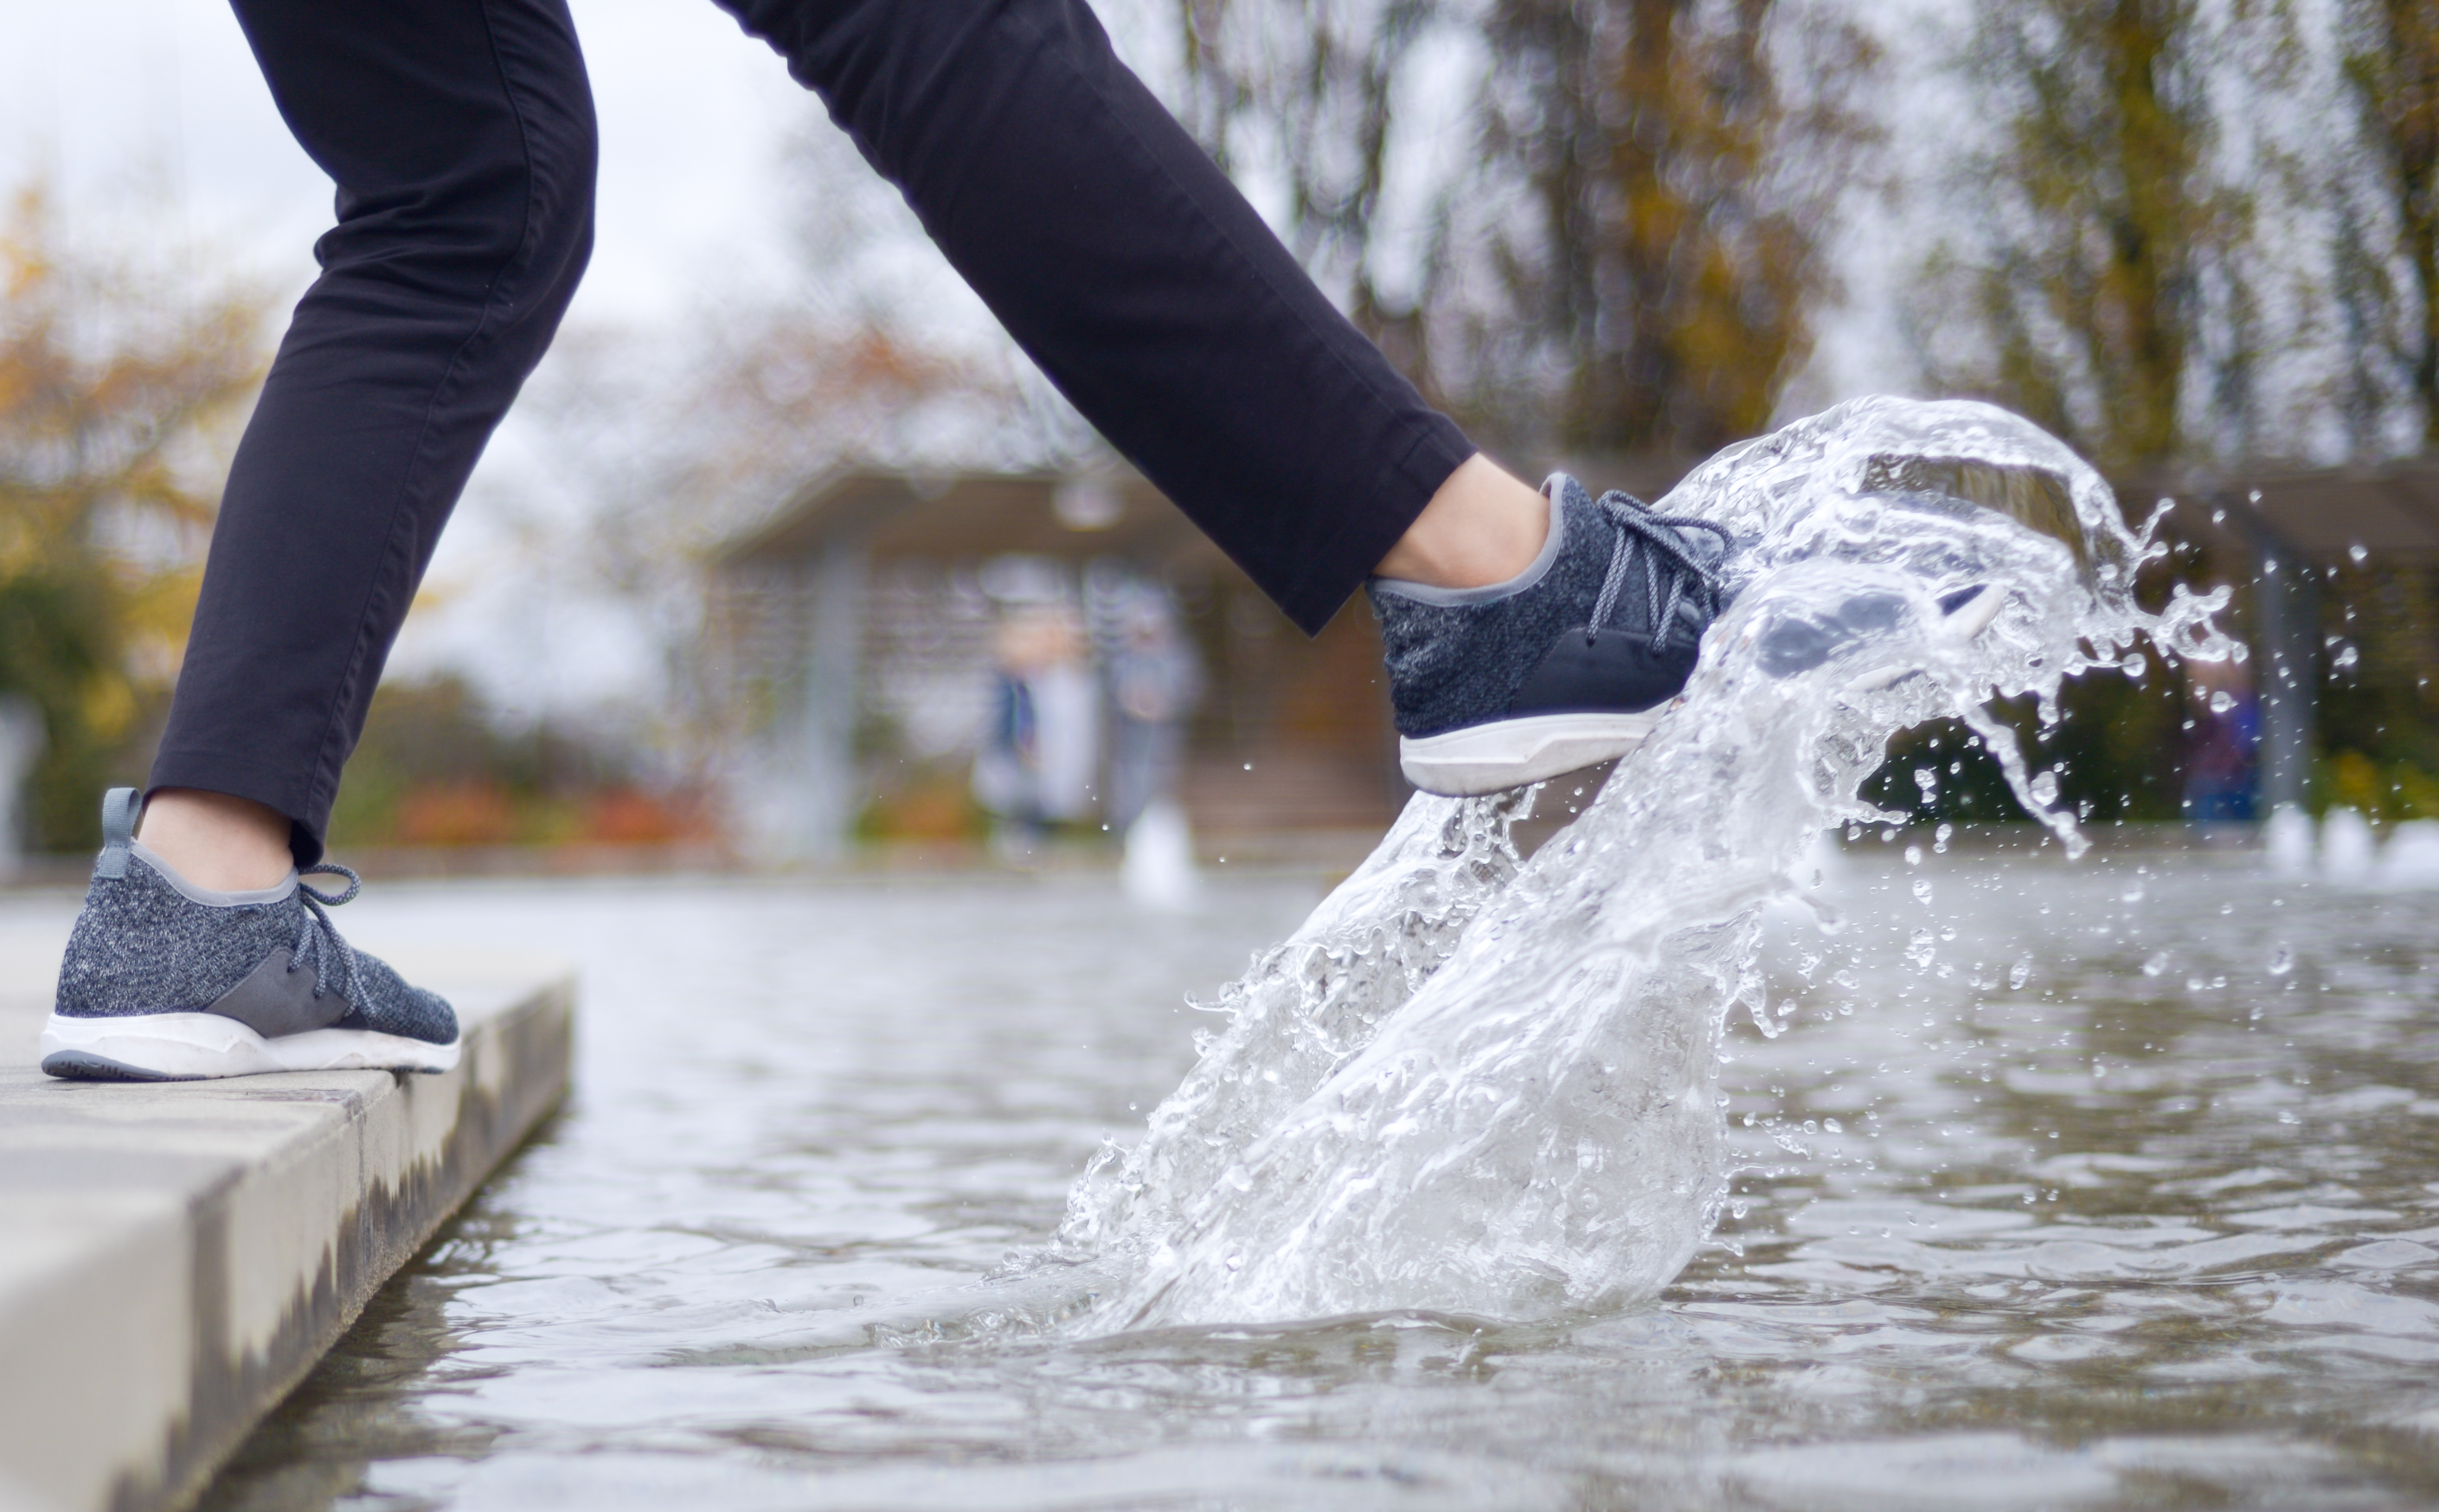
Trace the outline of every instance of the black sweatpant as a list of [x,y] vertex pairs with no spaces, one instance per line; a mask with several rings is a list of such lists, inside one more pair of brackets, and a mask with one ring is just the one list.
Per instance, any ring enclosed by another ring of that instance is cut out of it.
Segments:
[[[437,536],[487,439],[549,343],[591,250],[595,134],[588,84],[564,0],[232,0],[285,120],[338,187],[336,226],[315,245],[322,275],[298,305],[234,462],[212,543],[193,632],[151,783],[247,796],[291,817],[299,859],[316,860],[342,768]],[[1473,448],[1332,309],[1228,182],[1116,57],[1084,0],[718,0],[815,92],[1029,355],[1090,421],[1309,631],[1324,624]]]

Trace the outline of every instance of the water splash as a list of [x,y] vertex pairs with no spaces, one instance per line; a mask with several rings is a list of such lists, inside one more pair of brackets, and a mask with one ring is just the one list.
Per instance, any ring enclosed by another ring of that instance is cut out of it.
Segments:
[[1366,862],[1333,891],[1290,939],[1263,953],[1212,1007],[1230,1016],[1225,1029],[1197,1034],[1199,1060],[1180,1087],[1153,1112],[1145,1137],[1130,1149],[1105,1143],[1072,1193],[1055,1251],[1071,1257],[1094,1256],[1131,1236],[1165,1231],[1182,1216],[1181,1205],[1226,1176],[1242,1150],[1319,1086],[1446,960],[1469,921],[1513,879],[1520,863],[1511,826],[1530,814],[1533,792],[1518,791],[1475,800],[1416,796]]
[[[1754,956],[1759,905],[1794,892],[1789,877],[1825,828],[1893,819],[1858,796],[1895,733],[1935,717],[1961,717],[1999,760],[2018,796],[2076,854],[2085,845],[2071,815],[2054,810],[2056,774],[2031,772],[2012,730],[1985,709],[1992,697],[2030,695],[2052,725],[2062,681],[2092,667],[2131,666],[2139,638],[2176,657],[2230,654],[2210,618],[2226,597],[2176,592],[2157,614],[2135,602],[2135,574],[2163,549],[2126,526],[2104,482],[2050,436],[1985,404],[1858,400],[1723,453],[1691,474],[1660,507],[1718,521],[1745,546],[1729,578],[1734,593],[1680,705],[1573,826],[1520,867],[1505,833],[1516,801],[1416,799],[1377,854],[1221,1001],[1235,1016],[1132,1152],[1105,1151],[1073,1194],[1059,1253],[1095,1260],[1107,1282],[1081,1320],[1095,1329],[1306,1318],[1405,1307],[1522,1319],[1608,1308],[1648,1298],[1683,1266],[1715,1220],[1726,1182],[1716,1077],[1724,1018],[1740,1002],[1768,1025]],[[1986,631],[1957,635],[1940,602],[1975,584],[2005,597]]]

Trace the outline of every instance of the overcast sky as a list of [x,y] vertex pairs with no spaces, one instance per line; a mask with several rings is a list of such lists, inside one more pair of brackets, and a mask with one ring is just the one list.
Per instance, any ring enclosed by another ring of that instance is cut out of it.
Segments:
[[[69,207],[122,191],[140,174],[156,173],[197,233],[296,289],[311,277],[310,242],[330,221],[330,186],[288,137],[228,8],[216,0],[108,0],[96,4],[0,0],[0,151],[12,182],[44,170],[62,183]],[[574,0],[602,121],[599,246],[572,318],[642,325],[679,314],[698,290],[775,255],[785,235],[783,209],[766,194],[780,147],[819,107],[788,79],[776,58],[705,0]]]

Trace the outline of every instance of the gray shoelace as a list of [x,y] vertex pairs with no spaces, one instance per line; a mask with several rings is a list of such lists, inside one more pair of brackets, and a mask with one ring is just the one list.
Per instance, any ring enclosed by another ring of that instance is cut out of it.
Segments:
[[1597,500],[1597,507],[1617,532],[1611,558],[1586,634],[1587,645],[1593,644],[1614,608],[1638,542],[1647,575],[1647,606],[1657,605],[1648,629],[1653,652],[1661,651],[1680,606],[1690,598],[1706,617],[1718,614],[1725,591],[1718,573],[1693,556],[1675,531],[1687,528],[1706,531],[1719,538],[1723,552],[1734,544],[1731,532],[1712,522],[1689,516],[1658,514],[1647,503],[1621,490],[1611,490]]
[[[352,1007],[363,1007],[357,996],[357,969],[355,952],[328,918],[326,908],[343,905],[360,895],[362,881],[349,867],[325,862],[300,869],[298,892],[307,915],[292,954],[289,970],[300,969],[310,954],[316,976],[313,996],[317,1001],[332,989],[332,968],[337,968],[340,992]],[[304,875],[328,874],[345,877],[349,884],[343,893],[331,894],[319,891],[302,881]]]

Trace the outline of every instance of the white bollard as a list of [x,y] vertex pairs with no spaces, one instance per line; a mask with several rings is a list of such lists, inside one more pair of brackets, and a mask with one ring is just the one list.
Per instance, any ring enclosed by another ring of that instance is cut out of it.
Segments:
[[2376,857],[2376,841],[2369,823],[2359,812],[2348,808],[2332,808],[2323,819],[2321,838],[2321,860],[2323,878],[2333,882],[2362,883],[2372,880]]
[[2294,805],[2279,805],[2264,826],[2264,850],[2267,868],[2275,876],[2296,878],[2306,876],[2312,871],[2315,846],[2315,827],[2311,817]]
[[0,695],[0,881],[15,876],[22,864],[27,837],[23,821],[23,784],[46,746],[45,725],[35,703],[20,694]]
[[1162,912],[1181,912],[1193,906],[1198,889],[1198,878],[1194,862],[1190,826],[1182,806],[1168,797],[1151,801],[1126,831],[1120,881],[1127,897],[1140,906]]
[[2412,820],[2397,824],[2382,852],[2379,873],[2380,881],[2387,885],[2405,887],[2439,886],[2439,820]]

